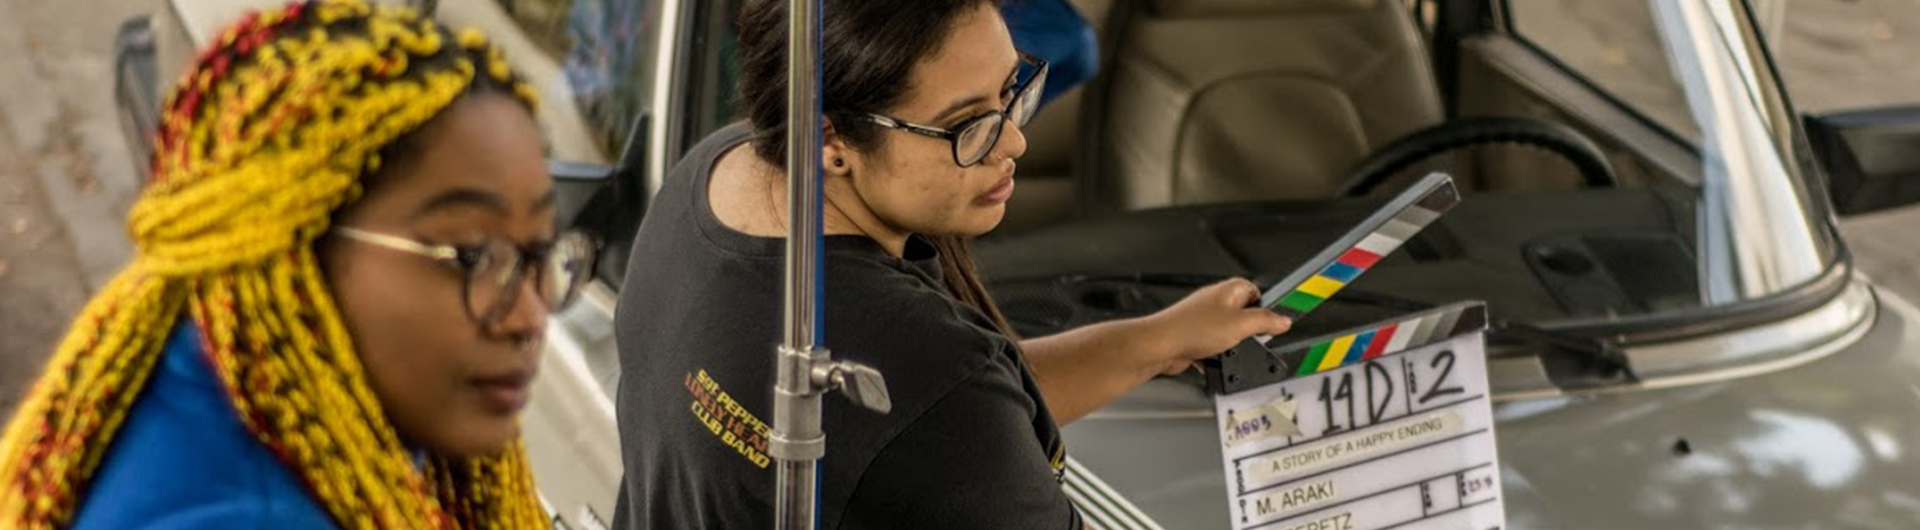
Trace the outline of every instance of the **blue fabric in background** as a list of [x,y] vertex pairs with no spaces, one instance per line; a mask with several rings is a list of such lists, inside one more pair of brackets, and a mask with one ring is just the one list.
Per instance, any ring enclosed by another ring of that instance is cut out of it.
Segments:
[[1100,52],[1096,36],[1090,24],[1065,0],[1011,0],[1003,5],[1002,13],[1009,27],[1015,47],[1049,62],[1051,69],[1041,97],[1043,106],[1068,90],[1091,79],[1098,70]]
[[216,528],[227,529],[330,530],[338,528],[293,472],[245,429],[200,345],[199,333],[190,319],[183,316],[169,337],[152,375],[128,414],[84,494],[71,530],[162,530]]

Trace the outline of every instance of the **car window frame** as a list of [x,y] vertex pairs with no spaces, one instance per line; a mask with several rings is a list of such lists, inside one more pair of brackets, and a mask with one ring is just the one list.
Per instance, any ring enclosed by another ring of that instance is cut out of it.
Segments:
[[[1766,295],[1672,312],[1594,319],[1576,319],[1534,324],[1541,329],[1612,340],[1624,346],[1664,342],[1707,336],[1774,322],[1820,308],[1845,293],[1855,274],[1851,252],[1832,221],[1831,205],[1827,198],[1823,172],[1812,161],[1802,124],[1793,119],[1776,119],[1774,133],[1786,141],[1780,145],[1791,155],[1801,174],[1791,177],[1808,190],[1807,221],[1818,233],[1817,239],[1827,253],[1827,262],[1816,277]],[[1699,143],[1676,133],[1594,81],[1516,29],[1510,0],[1483,0],[1495,3],[1495,27],[1591,92],[1698,157],[1703,157]],[[1765,90],[1782,111],[1774,116],[1794,116],[1789,93],[1785,92],[1776,59],[1764,39],[1752,34],[1758,23],[1749,0],[1721,0],[1735,3],[1747,23],[1740,29],[1751,47],[1748,51],[1764,69],[1755,76],[1772,85]]]

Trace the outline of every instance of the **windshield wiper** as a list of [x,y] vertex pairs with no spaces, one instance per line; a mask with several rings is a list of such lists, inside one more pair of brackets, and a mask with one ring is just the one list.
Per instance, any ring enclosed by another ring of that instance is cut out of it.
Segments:
[[1502,319],[1493,319],[1489,326],[1488,337],[1490,343],[1527,345],[1539,349],[1543,367],[1555,385],[1564,388],[1582,388],[1611,384],[1639,382],[1639,379],[1632,369],[1628,358],[1615,341],[1604,338],[1585,336]]
[[[1508,345],[1517,344],[1531,346],[1537,350],[1550,379],[1563,388],[1573,388],[1638,381],[1623,350],[1613,340],[1582,335],[1499,318],[1490,318],[1487,334],[1489,343]],[[1348,288],[1341,292],[1338,299],[1344,302],[1370,305],[1396,311],[1409,312],[1431,309],[1437,305],[1394,295]]]
[[[1562,388],[1582,388],[1639,381],[1625,353],[1614,340],[1577,334],[1504,319],[1492,318],[1487,331],[1489,344],[1527,347],[1536,351],[1550,380]],[[1182,273],[1133,273],[1129,274],[1072,274],[1059,277],[1063,283],[1084,282],[1119,282],[1174,287],[1201,287],[1222,280],[1228,276]],[[1331,302],[1371,306],[1401,313],[1409,313],[1433,309],[1440,305],[1394,295],[1349,287],[1342,290]],[[1257,278],[1254,283],[1264,290],[1278,278]]]

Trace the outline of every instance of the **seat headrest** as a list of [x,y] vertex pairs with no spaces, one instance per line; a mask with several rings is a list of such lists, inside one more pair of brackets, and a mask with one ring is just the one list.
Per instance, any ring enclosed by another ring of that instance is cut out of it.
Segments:
[[1313,12],[1360,11],[1374,8],[1381,0],[1146,0],[1152,16],[1165,19],[1200,18],[1212,18],[1236,16],[1263,16]]

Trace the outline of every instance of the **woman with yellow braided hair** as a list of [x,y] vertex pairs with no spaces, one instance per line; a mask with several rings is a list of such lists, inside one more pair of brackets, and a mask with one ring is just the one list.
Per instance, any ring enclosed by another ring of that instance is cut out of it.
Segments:
[[86,306],[0,440],[0,529],[89,528],[530,528],[546,526],[519,437],[516,415],[526,402],[547,314],[571,300],[590,264],[592,246],[576,234],[554,234],[553,198],[529,87],[510,72],[499,51],[476,32],[455,33],[404,11],[371,7],[357,0],[320,0],[250,15],[225,31],[168,98],[156,144],[153,181],[128,216],[137,251],[132,263]]

